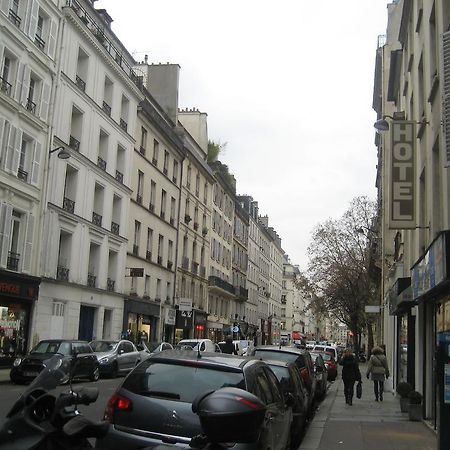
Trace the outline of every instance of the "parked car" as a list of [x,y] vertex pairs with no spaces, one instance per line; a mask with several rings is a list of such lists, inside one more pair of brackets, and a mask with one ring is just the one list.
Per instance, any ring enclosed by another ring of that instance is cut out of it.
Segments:
[[96,355],[99,363],[100,370],[100,374],[115,377],[120,373],[126,373],[130,371],[142,360],[139,352],[135,345],[131,341],[125,340],[94,340],[90,344]]
[[291,429],[291,448],[294,449],[298,448],[303,434],[305,430],[307,421],[310,416],[309,403],[309,393],[303,380],[299,373],[298,369],[294,362],[270,361],[265,361],[275,374],[280,383],[284,395],[292,395],[294,399],[293,408],[293,419]]
[[183,339],[178,342],[178,345],[191,346],[194,351],[207,352],[215,352],[217,351],[214,343],[209,339]]
[[[241,356],[246,356],[250,354],[252,349],[253,349],[253,342],[249,340],[233,340],[233,344],[238,355]],[[220,349],[222,349],[222,346],[225,345],[225,341],[222,341],[218,343]]]
[[96,448],[116,448],[137,449],[148,446],[153,447],[165,443],[188,445],[192,437],[201,433],[200,419],[192,411],[192,403],[198,395],[224,387],[237,387],[251,392],[263,401],[267,407],[266,413],[265,426],[257,443],[241,445],[237,444],[234,449],[245,449],[270,448],[274,450],[288,449],[290,442],[290,431],[292,416],[291,400],[285,401],[280,384],[269,366],[260,360],[232,355],[212,353],[203,353],[199,359],[197,352],[169,350],[156,354],[144,361],[130,373],[108,402],[104,418],[112,424],[105,438],[96,442]]
[[337,363],[332,353],[326,352],[322,352],[321,354],[328,371],[328,381],[335,381],[337,377],[338,371],[337,367]]
[[315,345],[311,351],[314,352],[327,352],[332,353],[334,358],[337,360],[338,355],[338,351],[336,346],[324,345]]
[[251,354],[264,360],[279,360],[289,362],[295,362],[308,389],[310,396],[310,402],[312,403],[315,397],[316,387],[316,379],[314,371],[314,363],[309,352],[303,349],[300,349],[294,346],[280,346],[267,345],[263,346],[256,346]]
[[158,353],[164,350],[171,350],[174,348],[171,343],[163,342],[149,342],[143,341],[136,346],[140,354],[141,362],[156,353]]
[[16,358],[10,373],[10,378],[12,382],[18,384],[27,382],[32,380],[44,369],[46,361],[57,353],[63,355],[62,368],[68,375],[72,369],[72,378],[87,378],[93,381],[97,381],[99,377],[99,365],[96,357],[88,342],[76,340],[41,340],[26,356]]
[[314,362],[314,371],[316,379],[316,398],[321,399],[325,397],[327,391],[328,373],[327,368],[324,361],[321,353],[311,352],[311,356]]

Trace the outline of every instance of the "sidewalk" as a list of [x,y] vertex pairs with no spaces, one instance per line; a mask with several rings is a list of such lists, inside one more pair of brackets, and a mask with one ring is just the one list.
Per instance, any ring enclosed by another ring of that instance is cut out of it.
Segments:
[[9,372],[10,374],[10,368],[6,368],[8,369],[0,369],[0,384],[7,383],[11,382],[10,381]]
[[[383,402],[375,402],[372,382],[363,377],[363,395],[361,399],[353,398],[353,406],[346,405],[343,392],[343,383],[341,379],[337,379],[331,386],[324,401],[320,405],[312,421],[298,450],[437,450],[437,435],[423,423],[409,421],[407,414],[400,411],[399,399],[389,392],[385,392]],[[361,371],[364,376],[365,370],[362,366]]]

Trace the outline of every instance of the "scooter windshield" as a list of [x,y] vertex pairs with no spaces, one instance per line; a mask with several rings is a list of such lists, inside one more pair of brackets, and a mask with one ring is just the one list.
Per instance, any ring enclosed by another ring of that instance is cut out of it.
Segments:
[[38,390],[42,390],[49,391],[55,389],[58,385],[67,381],[69,376],[69,371],[64,365],[63,355],[60,354],[56,354],[44,362],[45,367],[22,394],[13,406],[7,415],[8,418],[12,416],[25,406],[26,399],[31,392]]

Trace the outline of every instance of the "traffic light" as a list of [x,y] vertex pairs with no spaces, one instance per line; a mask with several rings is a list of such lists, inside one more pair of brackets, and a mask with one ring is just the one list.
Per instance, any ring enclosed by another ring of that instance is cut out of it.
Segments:
[[198,331],[203,331],[204,329],[204,325],[200,324],[199,324],[195,326],[195,329]]

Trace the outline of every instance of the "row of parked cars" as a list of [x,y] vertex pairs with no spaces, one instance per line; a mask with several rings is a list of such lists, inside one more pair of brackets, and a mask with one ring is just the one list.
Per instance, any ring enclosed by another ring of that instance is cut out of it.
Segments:
[[[316,401],[324,397],[327,391],[327,381],[334,376],[325,363],[334,360],[332,353],[312,352],[292,346],[253,346],[248,343],[241,346],[240,355],[229,355],[221,353],[220,346],[204,340],[181,341],[175,349],[168,343],[149,344],[144,342],[138,349],[129,341],[95,341],[91,342],[54,340],[40,342],[26,357],[16,360],[11,371],[11,381],[24,382],[36,376],[42,368],[46,359],[56,353],[63,354],[69,362],[76,355],[77,363],[75,377],[86,377],[94,381],[102,374],[114,376],[122,372],[130,372],[107,403],[105,418],[110,424],[110,430],[107,436],[96,443],[96,448],[116,448],[121,446],[132,449],[169,443],[189,444],[190,439],[201,432],[199,417],[192,412],[191,404],[199,394],[225,387],[237,387],[248,391],[260,398],[266,406],[266,419],[257,444],[257,448],[292,449],[298,447],[307,421],[312,417]],[[255,448],[248,444],[240,444],[236,447]]]

